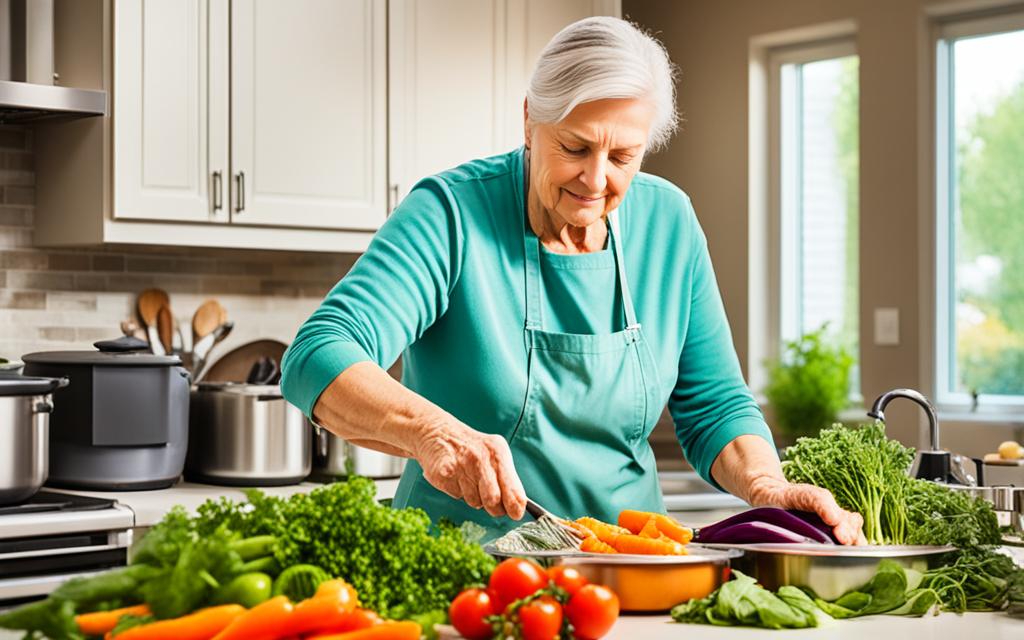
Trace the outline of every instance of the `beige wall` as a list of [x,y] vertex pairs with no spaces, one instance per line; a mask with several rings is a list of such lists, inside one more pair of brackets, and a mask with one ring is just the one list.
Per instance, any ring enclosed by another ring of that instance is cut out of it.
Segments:
[[[679,106],[685,125],[668,150],[650,159],[645,170],[668,177],[691,195],[707,236],[740,357],[746,369],[750,328],[748,321],[748,92],[750,39],[759,35],[840,20],[854,20],[857,24],[856,42],[860,59],[860,157],[861,291],[860,308],[862,391],[868,402],[887,389],[910,386],[930,393],[930,376],[921,362],[922,348],[931,349],[921,336],[919,264],[927,264],[929,246],[921,244],[919,178],[927,178],[930,167],[918,162],[919,146],[919,113],[929,95],[921,81],[927,79],[927,7],[954,3],[925,0],[693,0],[681,1],[623,0],[623,15],[654,32],[665,43],[674,62],[680,67]],[[943,430],[944,446],[975,455],[991,450],[1003,439],[1016,435],[1012,427],[949,422]],[[873,345],[873,310],[878,307],[897,307],[900,314],[901,344],[892,348]],[[916,446],[919,427],[915,409],[894,403],[888,413],[890,434]]]

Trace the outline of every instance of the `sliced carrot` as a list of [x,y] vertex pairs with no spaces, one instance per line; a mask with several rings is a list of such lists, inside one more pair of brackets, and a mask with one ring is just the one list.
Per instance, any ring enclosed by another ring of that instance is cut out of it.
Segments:
[[380,624],[384,621],[373,611],[366,609],[355,609],[344,616],[344,618],[336,623],[318,628],[314,635],[306,635],[306,640],[319,640],[325,637],[335,636],[344,633],[364,629]]
[[681,544],[687,544],[693,539],[693,529],[684,526],[674,519],[664,514],[654,514],[654,519],[659,530],[664,534],[673,540]]
[[142,604],[112,610],[80,614],[75,617],[75,621],[81,633],[87,636],[100,636],[114,629],[121,617],[127,615],[142,616],[151,615],[148,605]]
[[582,539],[596,535],[591,530],[579,523],[571,520],[562,520],[561,522],[578,533]]
[[650,520],[654,513],[634,510],[624,510],[620,512],[618,519],[618,525],[626,529],[631,533],[638,535]]
[[653,539],[658,539],[663,536],[662,532],[657,527],[656,521],[652,516],[637,534],[641,537]]
[[346,595],[339,597],[332,595],[309,598],[295,605],[293,610],[282,630],[283,635],[296,635],[316,632],[343,624],[355,608],[355,601]]
[[687,555],[685,547],[677,542],[646,538],[631,534],[621,534],[610,543],[619,553],[651,555]]
[[595,553],[618,553],[615,548],[599,539],[594,534],[582,541],[580,551]]
[[226,628],[234,621],[246,613],[246,609],[237,603],[206,608],[180,618],[164,620],[132,628],[113,636],[117,640],[208,640]]
[[287,597],[282,595],[267,600],[234,619],[228,626],[214,636],[214,640],[274,640],[287,634],[283,633],[295,608]]
[[375,626],[359,630],[339,634],[315,636],[316,640],[419,640],[423,628],[417,623],[410,621],[386,621]]
[[611,544],[613,539],[618,535],[630,533],[628,529],[614,525],[602,522],[596,519],[589,517],[578,518],[576,522],[591,530],[601,541]]

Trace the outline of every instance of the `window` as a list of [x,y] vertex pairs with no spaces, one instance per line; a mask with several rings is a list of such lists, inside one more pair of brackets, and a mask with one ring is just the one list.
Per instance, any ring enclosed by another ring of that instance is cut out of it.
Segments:
[[947,406],[972,404],[993,409],[1024,405],[1024,13],[945,23],[939,30],[936,45],[936,318],[936,382],[939,402]]
[[[826,326],[830,342],[844,347],[856,358],[858,351],[858,267],[859,109],[858,59],[852,42],[845,42],[785,49],[770,55],[770,151],[774,173],[773,222],[777,253],[772,268],[776,270],[774,291],[779,295],[775,312],[778,329],[771,338],[776,347]],[[851,396],[859,391],[859,375],[855,366],[851,376]]]

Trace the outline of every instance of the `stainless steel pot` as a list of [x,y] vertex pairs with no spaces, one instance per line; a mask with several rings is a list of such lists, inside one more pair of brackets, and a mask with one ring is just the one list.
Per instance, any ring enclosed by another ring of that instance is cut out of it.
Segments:
[[358,446],[352,444],[321,427],[316,430],[315,447],[313,462],[313,478],[324,480],[347,476],[351,474],[374,478],[394,478],[402,475],[407,459]]
[[276,486],[298,483],[310,474],[312,427],[300,411],[284,399],[278,385],[254,385],[242,383],[199,383],[191,392],[189,442],[185,466],[185,477],[195,481],[234,486]]
[[53,408],[51,391],[67,384],[67,379],[35,378],[16,376],[4,376],[0,381],[0,505],[13,504],[29,499],[40,489],[48,476],[48,444],[49,416]]

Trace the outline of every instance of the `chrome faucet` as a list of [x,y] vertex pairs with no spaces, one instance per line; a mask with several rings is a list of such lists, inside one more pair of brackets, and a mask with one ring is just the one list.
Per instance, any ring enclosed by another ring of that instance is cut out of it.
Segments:
[[912,389],[894,389],[883,394],[876,399],[871,410],[866,414],[870,417],[885,422],[884,409],[894,398],[905,398],[913,401],[922,407],[926,412],[929,420],[930,438],[930,451],[940,451],[939,440],[939,430],[937,413],[934,407],[924,395]]

